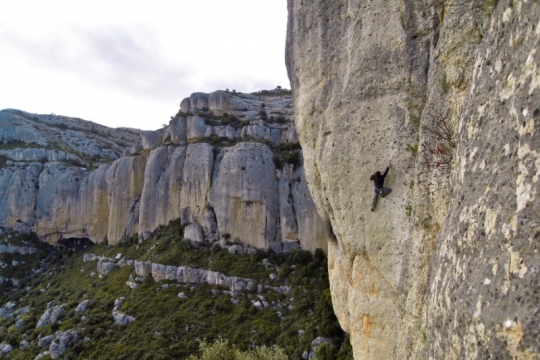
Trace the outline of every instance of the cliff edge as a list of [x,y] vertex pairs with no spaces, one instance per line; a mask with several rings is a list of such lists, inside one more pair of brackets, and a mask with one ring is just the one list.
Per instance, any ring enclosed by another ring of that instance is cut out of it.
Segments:
[[[329,272],[334,309],[344,330],[350,333],[356,359],[461,358],[534,358],[540,351],[537,325],[540,318],[539,272],[539,157],[540,87],[538,43],[540,32],[540,5],[531,1],[494,1],[466,0],[430,2],[406,1],[314,1],[288,0],[289,15],[286,58],[295,104],[295,122],[304,157],[307,181],[319,213],[330,221],[336,238],[329,241]],[[374,171],[383,171],[389,161],[394,163],[384,184],[394,190],[370,212],[374,185],[368,180]]]
[[210,93],[195,93],[181,101],[180,109],[168,124],[155,131],[143,131],[132,129],[112,129],[83,120],[53,115],[38,115],[10,109],[0,111],[0,234],[11,229],[36,232],[40,239],[53,244],[75,238],[87,238],[93,242],[119,243],[133,236],[145,241],[155,229],[179,218],[185,227],[184,236],[195,242],[235,242],[230,246],[237,251],[248,251],[238,243],[261,249],[272,249],[278,252],[301,248],[312,251],[326,248],[328,225],[321,220],[308,192],[302,165],[302,157],[292,117],[293,111],[290,91],[279,88],[250,94],[222,91]]

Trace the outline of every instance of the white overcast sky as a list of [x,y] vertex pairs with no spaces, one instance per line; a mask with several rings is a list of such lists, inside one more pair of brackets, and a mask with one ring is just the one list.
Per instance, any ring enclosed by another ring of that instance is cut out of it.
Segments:
[[150,130],[158,128],[178,111],[180,101],[194,92],[210,92],[227,88],[243,92],[272,89],[277,86],[290,87],[285,68],[284,57],[287,12],[285,0],[155,0],[151,1],[89,0],[0,0],[0,109],[13,108],[35,113],[63,115],[82,118],[113,127],[123,126]]

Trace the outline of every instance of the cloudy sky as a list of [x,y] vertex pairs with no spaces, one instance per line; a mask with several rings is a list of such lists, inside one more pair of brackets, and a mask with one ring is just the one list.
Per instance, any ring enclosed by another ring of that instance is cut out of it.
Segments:
[[26,0],[14,1],[0,0],[0,109],[15,108],[35,113],[51,113],[82,118],[113,127],[123,126],[144,129],[157,129],[178,111],[180,101],[194,92],[208,92],[227,88],[243,92],[272,89],[278,86],[290,88],[284,63],[284,53],[287,15],[286,0],[157,0],[150,1],[88,0]]

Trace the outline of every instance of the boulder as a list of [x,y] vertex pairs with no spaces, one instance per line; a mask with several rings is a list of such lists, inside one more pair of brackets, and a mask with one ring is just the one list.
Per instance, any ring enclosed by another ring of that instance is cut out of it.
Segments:
[[116,310],[122,305],[126,298],[125,297],[121,297],[117,299],[116,299],[114,303],[114,310]]
[[78,331],[74,330],[68,330],[68,331],[56,333],[55,338],[52,342],[49,347],[49,352],[51,359],[59,359],[65,352],[68,348],[78,343],[81,339],[81,335]]
[[334,341],[330,338],[321,337],[317,337],[317,338],[313,340],[311,344],[311,348],[309,354],[308,359],[312,359],[316,358],[316,352],[319,347],[324,344],[326,344],[331,347],[335,347]]
[[49,346],[52,342],[54,339],[54,335],[50,335],[46,336],[39,338],[38,343],[38,347],[42,347]]
[[146,262],[134,260],[134,266],[135,272],[137,275],[145,277],[152,274],[152,263],[150,262]]
[[21,350],[25,350],[28,346],[29,344],[27,340],[24,339],[20,341],[19,345],[19,349]]
[[37,323],[36,328],[42,327],[50,324],[55,323],[65,315],[66,313],[64,308],[62,304],[58,306],[50,306],[41,316]]
[[97,264],[97,272],[102,275],[106,275],[107,274],[113,270],[119,267],[118,263],[112,259],[104,258],[105,257],[100,257]]
[[184,239],[189,240],[193,243],[203,243],[204,241],[204,236],[201,228],[197,223],[194,223],[190,224],[184,228]]
[[9,354],[12,350],[12,346],[9,344],[5,343],[1,343],[0,346],[0,356],[4,357],[9,355]]
[[1,307],[0,308],[0,318],[5,318],[10,319],[12,316],[13,312],[14,312],[16,307],[16,303],[12,301],[9,301],[6,303]]
[[232,254],[243,254],[245,253],[245,249],[243,246],[239,245],[232,245],[227,247],[229,253]]
[[78,305],[75,310],[75,314],[78,314],[85,311],[90,303],[90,300],[86,299],[87,300],[84,300],[80,303]]
[[126,325],[130,322],[134,322],[135,320],[135,318],[131,316],[129,316],[123,313],[119,312],[113,312],[113,317],[116,324],[121,325]]
[[176,280],[177,271],[178,267],[174,266],[158,264],[156,263],[152,263],[152,277],[153,277],[155,281],[168,280]]
[[95,255],[91,253],[85,253],[83,256],[83,262],[86,262],[98,260],[98,257]]

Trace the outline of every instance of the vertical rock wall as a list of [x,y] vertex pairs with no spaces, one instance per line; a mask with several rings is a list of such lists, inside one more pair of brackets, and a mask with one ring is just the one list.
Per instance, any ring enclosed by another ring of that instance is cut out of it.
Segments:
[[[286,59],[295,101],[295,120],[304,155],[307,181],[317,208],[331,223],[336,239],[329,243],[329,269],[334,308],[342,327],[350,333],[356,359],[535,357],[539,351],[536,324],[540,300],[535,291],[540,260],[537,254],[538,181],[538,109],[538,49],[539,4],[529,1],[450,1],[433,3],[413,1],[314,1],[288,0],[289,16]],[[389,161],[394,163],[384,183],[394,191],[379,202],[374,212],[370,211],[373,192],[369,176],[376,170],[383,171]],[[445,128],[451,132],[450,140],[439,136]]]
[[181,213],[180,203],[182,187],[182,177],[186,153],[186,147],[182,146],[180,147],[164,146],[151,151],[149,157],[145,171],[144,185],[141,198],[139,231],[140,235],[146,231],[151,231],[161,225],[166,225],[169,221],[180,217]]
[[247,243],[259,248],[273,248],[281,251],[279,244],[281,239],[277,237],[278,222],[278,190],[272,151],[266,145],[259,143],[242,143],[225,152],[220,164],[215,183],[210,194],[210,200],[216,214],[218,227],[222,233],[229,233],[243,243]]
[[107,171],[106,180],[108,185],[109,217],[108,239],[111,244],[118,243],[122,238],[138,232],[139,228],[139,204],[144,182],[144,174],[147,157],[141,156],[135,156],[122,158],[112,164],[111,168]]
[[[400,320],[405,311],[398,290],[406,282],[414,280],[403,277],[404,268],[411,266],[408,253],[412,242],[411,223],[406,211],[410,182],[413,178],[414,161],[404,148],[407,143],[414,141],[417,132],[411,122],[412,113],[408,106],[415,93],[425,91],[428,62],[429,37],[424,35],[414,38],[403,27],[406,20],[420,33],[431,24],[410,8],[406,12],[399,1],[313,2],[289,1],[289,24],[287,44],[287,63],[295,101],[295,122],[304,153],[307,182],[318,210],[331,221],[336,240],[329,243],[329,272],[335,312],[343,328],[350,333],[356,358],[389,359],[396,357],[395,342],[402,330]],[[385,183],[394,190],[386,199],[380,199],[375,212],[370,212],[373,195],[373,183],[369,181],[370,175],[377,170],[383,171],[391,160],[393,164]]]
[[190,144],[187,149],[183,172],[182,174],[180,208],[185,209],[190,215],[188,222],[202,223],[204,212],[208,201],[209,191],[212,184],[212,174],[214,157],[213,148],[210,144],[204,143]]
[[108,233],[109,208],[108,195],[108,188],[106,180],[107,171],[111,167],[108,165],[102,165],[82,180],[79,190],[80,208],[82,209],[78,212],[79,218],[74,222],[77,224],[83,224],[82,230],[79,234],[75,233],[74,236],[88,237],[94,242],[98,243],[104,240]]
[[[185,237],[197,242],[226,239],[278,251],[325,248],[328,228],[320,219],[305,186],[301,156],[292,120],[292,99],[288,91],[277,89],[256,94],[238,94],[220,91],[209,94],[197,93],[182,101],[181,110],[162,130],[140,132],[140,144],[131,140],[134,130],[120,131],[95,128],[95,124],[16,111],[0,111],[0,225],[35,230],[42,239],[54,243],[63,238],[86,237],[97,243],[106,240],[115,245],[127,237],[137,234],[142,241],[156,228],[178,218],[186,225]],[[96,153],[99,144],[108,144],[112,139],[96,137],[102,132],[115,134],[113,147],[120,143],[130,146],[122,150],[124,156],[107,165],[103,164],[93,171],[88,170],[85,161],[107,157],[113,152]],[[53,130],[68,128],[65,134]],[[50,139],[54,140],[53,145],[47,145]],[[91,139],[84,138],[90,132]]]
[[429,272],[425,319],[426,337],[425,356],[430,357],[534,359],[540,355],[540,341],[538,325],[540,321],[540,279],[538,275],[540,268],[539,240],[540,236],[540,182],[540,135],[538,131],[540,124],[540,3],[528,1],[499,1],[491,14],[480,13],[478,20],[481,39],[473,37],[474,30],[458,33],[470,43],[467,55],[452,51],[458,40],[454,31],[462,17],[455,10],[446,14],[441,31],[444,46],[438,52],[443,73],[450,85],[448,91],[455,99],[461,94],[460,106],[449,105],[456,127],[456,149],[449,193],[450,201],[437,240]]

